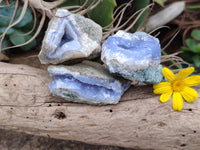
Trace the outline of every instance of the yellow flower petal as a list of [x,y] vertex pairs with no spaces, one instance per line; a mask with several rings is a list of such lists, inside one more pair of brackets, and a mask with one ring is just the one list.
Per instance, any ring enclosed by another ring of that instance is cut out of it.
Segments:
[[193,89],[188,87],[184,87],[184,88],[181,92],[181,94],[185,100],[189,103],[191,103],[195,101],[195,99],[199,98],[198,97],[198,92],[197,94],[196,90]]
[[160,96],[160,101],[164,103],[165,102],[169,100],[172,94],[172,90],[169,92],[165,93]]
[[159,84],[153,85],[154,91],[153,90],[154,94],[159,94],[166,93],[172,91],[171,86],[172,85],[168,82],[160,82]]
[[175,80],[176,77],[175,76],[173,72],[169,69],[165,67],[162,69],[163,74],[167,80],[171,82]]
[[174,92],[173,95],[173,109],[179,111],[181,111],[183,106],[183,100],[181,94],[178,92]]
[[182,80],[186,78],[188,76],[193,72],[194,72],[195,68],[194,70],[194,67],[188,67],[190,68],[180,70],[177,75],[177,79]]
[[194,75],[192,76],[187,78],[183,80],[185,85],[188,86],[195,86],[199,84],[200,84],[200,75]]
[[168,82],[161,82],[157,84],[154,84],[153,87],[154,89],[164,87],[162,86],[167,86],[172,85]]

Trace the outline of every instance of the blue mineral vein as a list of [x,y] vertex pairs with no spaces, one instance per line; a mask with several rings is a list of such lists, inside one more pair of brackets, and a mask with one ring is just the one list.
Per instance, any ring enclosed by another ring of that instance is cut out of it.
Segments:
[[161,49],[160,44],[158,39],[150,35],[143,32],[129,33],[119,30],[115,35],[109,36],[102,46],[101,60],[104,62],[111,73],[115,73],[126,79],[130,80],[134,80],[154,84],[158,83],[162,80],[163,80],[162,70],[162,66],[160,65],[161,55]]
[[[85,72],[84,73],[80,71],[80,67],[75,69],[76,70],[71,70],[65,66],[66,67],[60,66],[50,66],[48,69],[50,76],[54,76],[53,80],[49,85],[50,90],[53,95],[53,96],[57,96],[67,100],[69,101],[82,103],[97,104],[105,105],[106,104],[114,104],[118,103],[121,97],[125,90],[127,90],[130,85],[130,81],[124,80],[120,81],[114,78],[109,74],[105,73],[105,74],[101,72],[101,75],[98,75],[98,68],[88,67],[87,68],[88,72],[89,73]],[[95,72],[95,75],[93,75],[93,72]]]
[[[60,76],[55,76],[53,82],[49,84],[49,88],[53,91],[54,90],[58,93],[60,93],[60,96],[64,97],[69,98],[73,97],[72,95],[74,95],[74,97],[80,97],[84,100],[85,99],[94,101],[96,103],[106,102],[107,101],[111,103],[117,103],[121,97],[122,91],[121,92],[117,92],[112,89],[108,89],[102,86],[93,85],[81,82],[78,80],[74,78],[69,76],[62,75]],[[65,92],[66,94],[66,90],[69,95],[66,97]]]

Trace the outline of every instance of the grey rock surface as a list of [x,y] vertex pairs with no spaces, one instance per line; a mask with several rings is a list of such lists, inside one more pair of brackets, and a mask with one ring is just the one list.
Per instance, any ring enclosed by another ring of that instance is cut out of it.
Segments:
[[102,30],[101,26],[97,24],[93,21],[78,14],[74,14],[65,9],[58,9],[54,17],[50,21],[42,43],[42,47],[40,52],[39,55],[40,62],[43,64],[57,64],[70,60],[80,58],[84,58],[88,57],[92,58],[97,56],[100,53],[101,49],[100,43],[102,38]]

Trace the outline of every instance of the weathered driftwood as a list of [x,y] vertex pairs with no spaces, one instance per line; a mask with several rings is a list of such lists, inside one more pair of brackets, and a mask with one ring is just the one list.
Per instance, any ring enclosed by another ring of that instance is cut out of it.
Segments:
[[[52,97],[48,88],[48,83],[52,80],[46,71],[23,65],[13,65],[0,62],[0,128],[5,129],[14,130],[27,133],[61,139],[81,141],[87,143],[103,145],[113,145],[141,149],[171,150],[180,149],[187,149],[194,150],[199,149],[200,145],[200,99],[196,100],[193,104],[184,103],[184,109],[180,112],[172,111],[171,101],[163,104],[159,102],[159,96],[152,95],[152,89],[150,86],[140,87],[131,87],[122,98],[119,104],[115,105],[101,106],[95,106],[80,104],[67,103],[60,99]],[[200,89],[197,89],[199,94],[200,93]]]

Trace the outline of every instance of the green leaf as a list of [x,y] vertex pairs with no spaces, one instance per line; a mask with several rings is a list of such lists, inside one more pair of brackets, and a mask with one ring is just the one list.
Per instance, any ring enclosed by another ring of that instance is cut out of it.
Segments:
[[[112,22],[113,18],[113,12],[114,8],[116,5],[116,4],[115,0],[101,0],[101,2],[97,5],[99,6],[97,6],[88,13],[91,19],[102,26],[103,27],[107,26],[108,25]],[[82,0],[82,3],[80,4],[80,0],[68,0],[61,5],[58,7],[63,7],[76,5],[82,5],[85,1],[86,0]],[[93,0],[89,0],[86,6],[86,9],[93,1]]]
[[[7,7],[1,7],[3,8],[0,7],[0,15],[1,13],[0,20],[0,26],[3,27],[7,27],[8,26],[13,13],[14,12],[15,2],[14,2],[10,5],[10,9]],[[1,5],[0,6],[4,6],[7,4],[1,3]]]
[[186,45],[189,47],[191,51],[195,52],[196,50],[196,46],[197,46],[196,42],[192,39],[191,40],[190,38],[186,40]]
[[103,27],[104,27],[110,24],[113,20],[113,12],[114,8],[116,5],[116,4],[115,0],[104,0],[100,2],[98,6],[89,12],[89,14],[92,20],[93,20],[97,23],[101,25]]
[[[6,34],[7,35],[13,34],[14,30],[13,28],[10,28]],[[0,34],[4,33],[7,28],[8,27],[1,27],[0,30]]]
[[[137,21],[135,25],[134,26],[134,31],[138,31],[136,30],[140,27],[144,27],[144,26],[146,22],[147,17],[149,9],[146,9]],[[135,0],[135,5],[136,3],[135,8],[136,6],[136,11],[137,11],[144,8],[149,5],[149,0]]]
[[[28,24],[33,20],[33,17],[31,11],[27,8],[25,15],[24,15],[22,20],[17,24],[13,27],[18,28],[24,27]],[[17,21],[22,11],[22,7],[20,6],[17,11],[16,16],[14,20],[14,22]]]
[[[15,4],[17,3],[14,2],[10,4],[10,8],[6,7],[4,7],[0,8],[0,15],[1,13],[0,22],[0,27],[7,27],[9,24],[13,14],[15,8]],[[31,11],[27,8],[26,12],[23,18],[18,24],[13,27],[15,28],[19,28],[24,27],[30,22],[34,19],[33,18]],[[15,17],[13,22],[17,22],[16,21],[19,17],[21,13],[22,9],[22,8],[23,7],[19,6]],[[3,5],[5,5],[4,3]],[[2,7],[2,4],[1,5]]]
[[[1,48],[3,49],[11,46],[11,43],[7,40],[9,39],[5,38],[2,43],[2,47]],[[1,52],[7,56],[11,53],[10,52],[9,50],[5,50]]]
[[192,56],[194,56],[194,53],[190,52],[186,51],[188,52],[185,52],[181,54],[182,58],[185,58],[183,59],[190,63],[193,63]]
[[[5,38],[2,43],[2,47],[1,48],[3,49],[11,46],[11,45],[8,39],[6,38]],[[4,52],[3,50],[2,52]]]
[[187,47],[181,47],[181,50],[185,51],[189,51],[191,50]]
[[199,10],[200,9],[200,5],[194,5],[196,6],[190,6],[186,8],[189,10]]
[[200,55],[196,55],[192,57],[195,67],[198,67],[199,69],[200,65]]
[[196,53],[200,53],[200,43],[196,45],[195,51]]
[[[30,39],[31,39],[32,35],[25,35],[27,36],[19,35],[17,34],[25,34],[23,31],[15,30],[13,34],[11,35],[9,35],[9,39],[13,45],[17,45],[22,44],[26,42]],[[33,41],[28,44],[21,47],[22,50],[26,51],[31,49],[32,47],[36,46],[36,40],[34,39]]]
[[163,7],[165,2],[168,0],[154,0],[154,2],[155,2]]
[[192,31],[191,36],[196,40],[200,40],[200,30],[196,29]]

